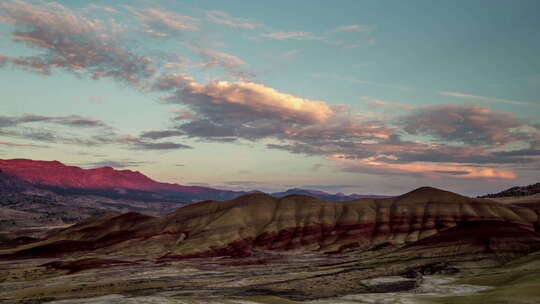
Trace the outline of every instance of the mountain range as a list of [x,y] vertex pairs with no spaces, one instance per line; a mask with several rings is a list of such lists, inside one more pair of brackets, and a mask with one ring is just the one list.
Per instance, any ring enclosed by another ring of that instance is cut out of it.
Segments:
[[[206,200],[226,200],[231,199],[249,193],[245,191],[222,190],[208,187],[190,186],[159,182],[152,179],[137,171],[127,170],[117,170],[111,167],[103,167],[92,169],[85,169],[75,166],[69,166],[57,161],[44,161],[24,159],[12,159],[10,160],[0,160],[0,168],[5,174],[29,183],[39,188],[49,190],[59,194],[72,194],[95,195],[117,199],[129,199],[143,201],[165,201],[181,203],[188,203]],[[383,197],[381,196],[369,196],[355,194],[347,195],[340,193],[332,194],[321,191],[294,188],[283,192],[272,193],[273,196],[280,197],[292,194],[303,194],[333,201],[344,201],[367,197]]]

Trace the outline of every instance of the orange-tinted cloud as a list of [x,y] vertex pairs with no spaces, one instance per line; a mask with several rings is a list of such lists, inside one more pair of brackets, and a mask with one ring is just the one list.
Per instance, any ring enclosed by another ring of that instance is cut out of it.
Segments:
[[250,113],[253,117],[273,119],[302,123],[309,122],[324,122],[335,112],[325,102],[306,99],[289,94],[280,92],[275,89],[257,83],[240,81],[236,82],[218,81],[213,81],[205,85],[200,84],[191,78],[177,74],[171,74],[161,77],[157,84],[157,88],[170,88],[176,86],[182,96],[172,96],[168,99],[175,99],[182,100],[182,97],[187,97],[187,102],[202,112],[210,112],[219,108],[221,115],[231,118],[237,116],[240,121],[239,115],[245,114],[244,118],[249,118]]
[[343,167],[349,171],[360,171],[364,170],[367,172],[380,171],[380,173],[407,173],[438,177],[468,178],[475,179],[515,179],[516,175],[512,172],[508,170],[496,168],[467,166],[459,164],[443,163],[412,162],[406,163],[396,163],[386,162],[382,159],[392,156],[380,157],[372,157],[361,159],[350,159],[343,155],[329,155],[330,159],[340,162]]

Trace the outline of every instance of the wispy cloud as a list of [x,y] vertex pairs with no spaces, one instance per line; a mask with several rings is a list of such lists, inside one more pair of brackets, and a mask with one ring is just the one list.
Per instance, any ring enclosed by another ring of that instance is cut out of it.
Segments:
[[316,73],[308,75],[317,78],[322,78],[331,79],[353,83],[363,85],[367,85],[386,88],[396,89],[406,91],[410,91],[415,89],[410,87],[402,85],[392,84],[367,80],[357,79],[356,78],[340,76],[341,75],[329,74]]
[[[136,137],[117,134],[111,126],[102,121],[77,115],[59,116],[48,116],[32,114],[26,114],[18,116],[0,116],[0,136],[50,143],[61,143],[73,145],[89,146],[118,145],[131,149],[148,150],[167,150],[188,149],[192,147],[184,144],[172,142],[157,142],[154,140],[184,135],[184,132],[176,130],[153,131],[145,132],[139,137]],[[45,126],[53,124],[70,128],[60,128],[50,129]],[[8,146],[10,142],[5,142],[4,146]],[[92,132],[87,131],[83,130],[91,128]],[[77,132],[77,128],[79,130],[85,132]]]
[[131,149],[138,150],[172,150],[187,149],[191,149],[192,147],[184,144],[172,142],[161,142],[147,141],[142,138],[135,137],[131,136],[123,136],[118,138],[118,142],[121,143],[130,145]]
[[371,30],[372,28],[373,27],[366,25],[362,25],[354,24],[352,25],[340,26],[335,28],[335,29],[329,31],[329,33],[346,32],[366,32]]
[[324,40],[327,44],[335,46],[342,49],[349,49],[358,48],[367,45],[371,45],[375,43],[374,40],[371,40],[359,42],[352,42],[337,40]]
[[263,34],[260,35],[263,37],[278,40],[290,40],[288,39],[297,40],[321,40],[325,38],[318,36],[317,36],[310,32],[288,31],[282,31],[280,32],[275,32]]
[[145,28],[143,32],[150,35],[158,37],[166,37],[169,35],[177,35],[187,31],[199,31],[200,29],[198,25],[199,21],[198,19],[190,16],[183,15],[168,11],[156,8],[138,8],[126,5],[124,8],[131,12],[138,21],[143,24]]
[[77,115],[61,116],[48,116],[32,114],[26,114],[18,116],[0,116],[0,127],[12,127],[17,126],[23,124],[39,122],[45,122],[58,124],[67,126],[88,128],[86,127],[100,127],[111,128],[105,122],[98,120]]
[[480,96],[450,91],[440,91],[437,93],[443,96],[448,96],[463,99],[467,99],[476,101],[496,103],[503,103],[517,105],[525,105],[540,106],[540,101],[535,103],[535,102],[522,101],[507,99],[503,99],[490,97]]
[[367,39],[360,40],[357,38],[353,41],[344,41],[342,36],[341,39],[335,39],[335,36],[340,33],[367,32],[371,30],[371,27],[364,25],[358,25],[354,25],[340,26],[322,33],[316,33],[304,31],[275,31],[259,35],[264,38],[278,40],[313,40],[320,41],[327,44],[344,49],[356,48],[375,44],[375,39]]
[[364,102],[372,107],[379,108],[392,109],[397,110],[395,109],[406,110],[411,110],[415,107],[414,106],[397,102],[383,100],[375,98],[364,96],[366,97],[361,97]]
[[0,146],[9,147],[13,147],[18,148],[22,147],[41,148],[47,148],[49,147],[44,145],[28,144],[24,144],[9,142],[4,141],[0,141]]
[[250,79],[255,77],[256,75],[247,71],[245,68],[247,65],[247,63],[239,58],[231,54],[216,51],[208,48],[197,46],[192,46],[192,49],[195,50],[204,61],[197,64],[195,66],[210,67],[219,67],[223,68],[228,75],[238,79]]
[[194,46],[193,49],[197,51],[199,55],[206,60],[201,65],[208,66],[222,66],[222,67],[234,69],[247,64],[245,62],[236,56],[229,54],[215,51],[207,48],[199,47]]
[[248,19],[236,17],[233,17],[223,11],[213,10],[211,11],[207,11],[206,14],[208,20],[215,23],[224,25],[235,28],[241,28],[251,30],[264,26],[262,24],[258,24],[253,22]]
[[140,135],[140,138],[153,139],[153,140],[165,138],[181,136],[185,135],[185,133],[177,130],[163,130],[159,131],[149,131],[145,132]]
[[94,162],[81,163],[75,164],[74,165],[80,166],[84,168],[91,168],[110,167],[118,169],[130,168],[135,167],[139,167],[146,164],[151,163],[147,161],[138,161],[123,159],[125,160],[102,160]]

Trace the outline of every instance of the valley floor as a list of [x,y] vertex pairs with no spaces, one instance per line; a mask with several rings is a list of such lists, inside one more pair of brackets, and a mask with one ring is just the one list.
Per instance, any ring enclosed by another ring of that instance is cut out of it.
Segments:
[[[149,304],[153,303],[178,304],[275,304],[279,303],[334,304],[365,303],[392,304],[453,303],[540,303],[540,255],[534,254],[519,259],[500,267],[493,268],[490,262],[477,261],[473,264],[467,261],[456,264],[461,269],[459,274],[449,275],[440,270],[443,274],[418,276],[396,275],[417,262],[381,262],[380,257],[360,257],[354,254],[326,256],[314,254],[272,254],[239,260],[222,258],[175,261],[160,263],[138,259],[134,256],[101,257],[89,255],[68,267],[52,266],[59,259],[23,259],[0,262],[0,303],[115,304]],[[131,262],[114,264],[111,260]]]
[[55,304],[163,304],[276,304],[280,303],[285,304],[301,303],[308,304],[357,304],[361,303],[370,304],[412,304],[433,303],[430,299],[437,297],[473,295],[480,291],[492,289],[491,287],[470,285],[466,284],[450,284],[456,278],[437,276],[429,276],[424,278],[424,282],[416,289],[406,292],[369,293],[357,294],[353,294],[341,297],[334,297],[325,299],[300,302],[288,300],[273,296],[258,296],[254,297],[221,299],[217,297],[202,298],[194,297],[174,297],[159,294],[151,296],[126,296],[118,294],[113,294],[104,296],[82,299],[76,299],[53,301],[48,303]]

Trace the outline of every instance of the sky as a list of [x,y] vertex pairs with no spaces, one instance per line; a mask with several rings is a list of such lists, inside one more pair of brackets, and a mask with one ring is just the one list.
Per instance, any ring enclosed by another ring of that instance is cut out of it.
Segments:
[[106,166],[140,171],[156,180],[191,185],[202,185],[225,189],[273,191],[296,187],[334,192],[397,195],[421,186],[433,186],[469,195],[496,192],[515,185],[525,185],[540,181],[540,2],[532,0],[389,1],[385,0],[317,1],[111,1],[40,1],[2,0],[0,4],[0,159],[23,158],[58,161],[87,168]]

